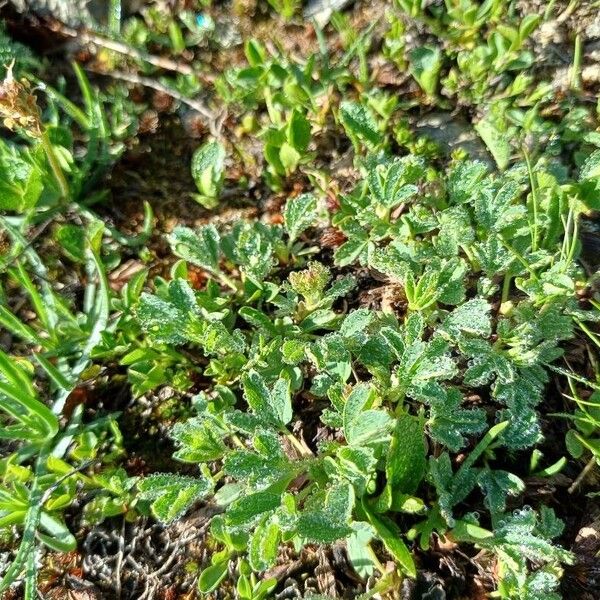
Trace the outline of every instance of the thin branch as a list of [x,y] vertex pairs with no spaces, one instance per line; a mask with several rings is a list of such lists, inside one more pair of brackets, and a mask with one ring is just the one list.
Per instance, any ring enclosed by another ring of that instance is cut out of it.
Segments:
[[592,456],[591,458],[585,466],[571,486],[567,489],[569,494],[573,494],[579,486],[587,476],[596,464],[596,457]]
[[140,74],[121,71],[105,71],[84,66],[87,71],[146,87],[165,94],[186,105],[206,118],[211,132],[215,137],[220,137],[220,132],[222,124],[224,118],[224,114],[217,115],[207,107],[200,101],[188,98],[181,94],[177,91],[151,78],[139,75]]
[[70,37],[76,38],[77,42],[81,44],[92,44],[151,64],[157,67],[187,75],[194,74],[194,70],[189,64],[180,62],[164,57],[153,55],[139,50],[129,45],[87,30],[82,29],[80,30],[72,28],[58,21],[51,23],[51,29]]
[[124,516],[122,519],[120,534],[118,540],[118,551],[116,559],[115,574],[115,595],[117,600],[121,600],[122,592],[121,574],[124,554],[125,540],[125,526],[126,522]]

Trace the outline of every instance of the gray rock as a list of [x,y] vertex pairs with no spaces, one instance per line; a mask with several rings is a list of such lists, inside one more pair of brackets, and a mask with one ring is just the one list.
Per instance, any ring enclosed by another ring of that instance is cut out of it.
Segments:
[[494,167],[494,162],[485,145],[472,126],[465,120],[459,116],[454,116],[449,113],[435,112],[426,115],[418,119],[414,124],[417,134],[422,134],[437,142],[449,153],[457,148],[461,148],[468,152],[470,158],[480,160]]
[[72,27],[89,26],[93,24],[94,20],[88,6],[90,0],[10,0],[17,10],[22,13],[34,13],[41,16],[52,17]]
[[314,19],[319,27],[324,27],[329,21],[333,12],[341,10],[353,2],[355,0],[309,0],[303,11],[304,17],[307,19]]

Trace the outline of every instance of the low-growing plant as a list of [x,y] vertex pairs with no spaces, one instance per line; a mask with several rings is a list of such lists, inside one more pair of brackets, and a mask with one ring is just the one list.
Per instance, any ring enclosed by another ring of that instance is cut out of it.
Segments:
[[299,0],[268,0],[268,2],[273,9],[285,20],[290,20],[297,12],[300,6]]
[[192,174],[199,192],[194,198],[207,209],[215,208],[218,203],[220,193],[222,189],[224,177],[224,165],[225,151],[221,143],[215,139],[204,144],[194,152],[191,166]]
[[[525,490],[522,477],[495,464],[498,453],[533,447],[543,435],[536,410],[548,381],[548,365],[562,356],[561,342],[573,336],[576,319],[593,320],[595,315],[579,309],[576,291],[586,279],[576,262],[577,251],[569,226],[585,206],[579,201],[564,203],[565,194],[582,190],[579,183],[560,184],[539,166],[535,174],[519,164],[502,175],[489,174],[484,164],[460,160],[444,175],[420,158],[369,155],[362,161],[365,179],[340,199],[331,221],[347,238],[335,252],[335,265],[363,264],[385,276],[394,296],[380,311],[360,308],[344,312],[339,302],[356,286],[353,278],[336,275],[319,261],[292,266],[286,250],[317,217],[311,197],[288,200],[283,227],[241,223],[221,234],[212,224],[195,231],[179,228],[169,237],[174,253],[207,273],[206,289],[195,292],[183,278],[157,282],[156,295],[142,294],[134,314],[148,337],[176,353],[184,346],[214,385],[192,399],[197,415],[174,426],[175,459],[201,465],[202,477],[184,482],[167,474],[144,480],[141,498],[155,498],[150,511],[166,522],[200,499],[211,498],[224,512],[213,520],[213,539],[224,547],[199,578],[200,592],[209,593],[228,576],[230,560],[240,561],[258,574],[274,566],[280,544],[330,543],[344,538],[350,559],[360,573],[382,570],[370,544],[379,539],[405,576],[414,577],[418,566],[409,546],[413,540],[427,550],[433,533],[476,545],[497,555],[502,598],[525,597],[541,586],[552,598],[559,581],[560,563],[572,561],[569,553],[552,544],[562,527],[548,508],[508,513],[508,505]],[[299,421],[298,406],[308,402],[318,407],[320,426],[330,433],[320,443],[306,438],[306,421]],[[489,513],[485,520],[461,511],[461,503],[478,488]],[[484,395],[498,405],[496,424],[476,400]],[[546,566],[529,572],[527,559]],[[460,466],[452,456],[464,452]]]
[[[562,544],[564,508],[552,498],[531,494],[531,481],[577,473],[568,492],[575,492],[599,461],[597,382],[594,378],[600,303],[582,232],[599,209],[600,157],[596,110],[581,101],[581,36],[577,42],[569,92],[561,98],[532,71],[531,36],[542,19],[501,2],[397,0],[381,45],[377,19],[361,32],[352,14],[332,14],[331,40],[315,28],[317,50],[297,59],[280,45],[245,39],[246,66],[233,65],[216,78],[214,103],[224,101],[230,114],[197,149],[190,165],[199,203],[212,210],[232,195],[224,183],[237,179],[235,204],[225,215],[193,228],[180,222],[165,236],[174,259],[166,269],[162,247],[154,256],[153,214],[146,203],[141,233],[127,237],[89,207],[104,197],[97,185],[134,130],[133,93],[99,93],[76,65],[82,108],[66,98],[67,85],[48,86],[24,71],[30,63],[0,37],[0,51],[17,59],[0,93],[0,111],[13,136],[0,143],[0,260],[0,325],[5,333],[0,351],[0,437],[8,449],[0,461],[0,534],[15,550],[0,583],[0,594],[22,581],[26,600],[38,595],[36,576],[44,546],[56,552],[75,549],[77,531],[112,518],[151,517],[169,525],[200,504],[210,506],[202,565],[188,564],[201,597],[223,593],[250,600],[272,598],[279,585],[281,557],[331,545],[345,549],[350,566],[368,586],[364,599],[395,592],[429,566],[431,552],[467,552],[471,566],[487,565],[496,585],[491,595],[508,600],[558,600],[563,569],[576,559]],[[120,1],[110,2],[109,30],[118,47],[132,45],[136,59],[104,50],[97,57],[111,67],[144,69],[143,86],[158,67],[179,72],[171,83],[182,98],[199,92],[211,50],[228,34],[217,10],[169,12],[157,4],[122,22]],[[122,437],[110,400],[88,401],[91,388],[99,395],[113,382],[130,394],[126,422],[150,402],[159,432],[168,432],[180,469],[121,460],[137,440]],[[467,109],[497,168],[414,133],[412,124],[427,110]],[[110,288],[108,274],[126,258],[136,258],[134,272]],[[564,419],[565,446],[548,444],[549,419]],[[268,1],[285,21],[300,9],[296,1]],[[572,356],[588,365],[586,378],[568,362]],[[556,413],[557,387],[568,402]],[[64,281],[81,284],[73,293]]]
[[[88,514],[94,522],[124,512],[127,506],[122,496],[118,502],[110,501],[118,492],[107,472],[103,475],[83,472],[99,461],[109,467],[122,452],[122,440],[114,417],[108,416],[84,423],[81,403],[66,411],[67,401],[90,362],[90,354],[107,325],[109,308],[108,287],[103,267],[98,256],[99,237],[88,241],[87,260],[90,273],[97,272],[99,287],[92,283],[88,286],[86,314],[73,314],[64,298],[55,293],[47,282],[48,272],[39,257],[32,248],[26,246],[18,230],[2,217],[3,226],[24,253],[25,261],[9,268],[7,273],[23,290],[36,314],[35,325],[28,325],[20,321],[4,302],[0,302],[0,321],[4,328],[27,346],[38,348],[28,356],[12,356],[0,351],[0,409],[3,415],[2,439],[16,443],[16,449],[0,461],[0,529],[11,532],[15,527],[21,534],[18,551],[0,582],[1,593],[25,572],[25,598],[35,598],[38,542],[62,552],[74,549],[77,542],[66,526],[62,514],[76,499],[82,487],[96,495]],[[46,405],[34,380],[35,366],[45,375],[45,393],[52,397],[51,407]],[[25,264],[30,268],[39,284],[32,279]]]

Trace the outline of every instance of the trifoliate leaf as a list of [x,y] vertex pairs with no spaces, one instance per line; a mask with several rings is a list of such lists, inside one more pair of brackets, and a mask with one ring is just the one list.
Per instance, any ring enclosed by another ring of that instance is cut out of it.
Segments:
[[170,434],[178,448],[173,457],[184,462],[198,463],[211,461],[220,459],[224,454],[227,448],[223,440],[223,431],[218,428],[212,420],[197,418],[192,418],[184,422],[175,424]]
[[220,251],[220,237],[218,232],[214,225],[207,225],[195,230],[185,227],[177,226],[167,238],[175,255],[195,265],[213,272],[217,271]]
[[292,411],[289,381],[284,379],[278,379],[273,386],[269,389],[263,377],[256,370],[252,370],[242,376],[242,383],[246,400],[254,412],[266,422],[271,423],[277,426],[284,426],[292,419]]

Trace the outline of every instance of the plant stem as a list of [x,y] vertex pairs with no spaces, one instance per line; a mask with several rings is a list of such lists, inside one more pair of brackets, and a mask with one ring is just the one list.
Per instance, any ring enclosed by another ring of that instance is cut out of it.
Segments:
[[588,336],[593,343],[600,348],[600,337],[594,332],[587,327],[581,320],[577,319],[576,320],[576,321],[578,325]]
[[220,282],[231,289],[235,292],[239,292],[239,289],[234,280],[227,275],[221,272],[214,273],[214,275],[217,276]]
[[554,8],[556,1],[557,0],[550,0],[544,12],[543,21],[548,21]]
[[568,490],[568,493],[572,494],[582,482],[596,464],[596,457],[592,456],[591,458],[580,473]]
[[313,455],[312,451],[304,444],[299,441],[293,434],[286,429],[283,429],[282,432],[292,445],[299,453],[303,457],[312,457]]
[[501,300],[501,304],[504,304],[508,299],[509,294],[510,290],[510,286],[512,278],[512,274],[510,270],[508,270],[504,277],[502,291]]
[[370,544],[367,545],[369,555],[375,566],[380,572],[384,577],[387,573],[387,572],[385,568],[381,563],[375,553]]
[[581,73],[582,51],[582,39],[580,34],[577,34],[575,38],[574,53],[573,62],[570,75],[570,86],[572,90],[577,91],[581,90]]
[[538,247],[538,201],[536,184],[529,156],[527,151],[523,149],[523,152],[527,166],[531,189],[533,217],[532,245],[532,251],[535,252]]
[[63,200],[69,200],[69,186],[56,156],[54,149],[46,131],[44,131],[40,139],[41,143],[43,149],[58,186]]

